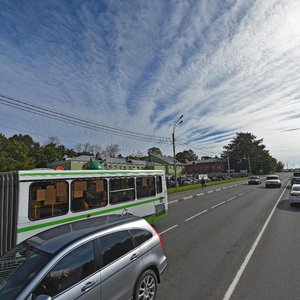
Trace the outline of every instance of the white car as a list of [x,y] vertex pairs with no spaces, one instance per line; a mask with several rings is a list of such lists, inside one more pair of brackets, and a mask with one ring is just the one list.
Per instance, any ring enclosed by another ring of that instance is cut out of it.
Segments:
[[290,190],[289,198],[289,202],[291,206],[294,203],[300,203],[300,184],[293,184]]
[[281,181],[278,175],[270,175],[266,177],[265,184],[266,188],[271,187],[279,187],[280,189],[281,185]]
[[261,180],[259,176],[252,176],[248,178],[248,182],[249,186],[251,184],[260,184],[261,182]]

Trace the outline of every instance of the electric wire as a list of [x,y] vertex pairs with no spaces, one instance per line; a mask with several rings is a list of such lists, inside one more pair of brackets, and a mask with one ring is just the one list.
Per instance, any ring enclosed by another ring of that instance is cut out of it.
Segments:
[[44,117],[70,124],[111,134],[144,141],[162,143],[170,143],[170,138],[152,135],[145,134],[138,132],[126,130],[99,123],[94,122],[86,119],[80,118],[78,116],[62,113],[58,111],[45,107],[39,106],[26,102],[25,101],[2,95],[0,95],[0,104],[1,104]]

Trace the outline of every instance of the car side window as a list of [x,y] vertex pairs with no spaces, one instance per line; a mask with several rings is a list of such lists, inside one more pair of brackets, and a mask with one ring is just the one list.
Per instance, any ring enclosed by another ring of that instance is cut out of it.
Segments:
[[92,241],[77,248],[69,253],[60,260],[48,273],[37,287],[32,294],[34,298],[41,294],[45,294],[53,297],[61,293],[87,277],[96,271],[95,259],[94,250],[94,245]]
[[135,241],[138,246],[142,244],[148,240],[152,237],[152,233],[148,231],[140,229],[131,229],[130,231]]
[[134,247],[132,239],[128,231],[120,231],[110,234],[106,235],[100,238],[101,249],[103,262],[103,266],[105,266],[116,260],[127,253],[131,251]]

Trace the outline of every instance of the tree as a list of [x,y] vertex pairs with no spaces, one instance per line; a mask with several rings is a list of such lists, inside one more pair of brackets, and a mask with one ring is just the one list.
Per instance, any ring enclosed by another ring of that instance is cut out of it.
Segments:
[[161,150],[157,147],[152,147],[148,149],[148,154],[157,155],[162,156],[162,154]]
[[176,155],[176,160],[177,160],[182,163],[184,163],[187,161],[185,160],[192,161],[198,160],[198,156],[191,150],[185,150],[182,152],[178,152]]
[[256,136],[250,133],[241,133],[236,133],[236,136],[228,145],[224,146],[224,150],[221,156],[224,159],[228,159],[230,164],[230,168],[237,171],[244,170],[248,170],[249,172],[257,174],[262,173],[266,173],[275,172],[278,168],[278,163],[276,159],[271,156],[263,143],[263,139],[257,139]]
[[0,134],[0,150],[1,154],[0,159],[0,171],[8,171],[25,170],[35,168],[35,162],[34,158],[30,154],[30,146],[25,142],[23,140],[22,135],[18,136],[16,135],[7,139],[4,135]]
[[56,145],[60,145],[60,141],[58,137],[56,136],[50,136],[46,142],[45,141],[45,145],[52,144]]
[[117,157],[118,153],[120,152],[119,147],[119,145],[117,144],[110,144],[109,146],[108,144],[104,151],[105,156],[107,156],[113,158]]
[[210,156],[202,156],[201,159],[202,160],[212,159],[212,157]]

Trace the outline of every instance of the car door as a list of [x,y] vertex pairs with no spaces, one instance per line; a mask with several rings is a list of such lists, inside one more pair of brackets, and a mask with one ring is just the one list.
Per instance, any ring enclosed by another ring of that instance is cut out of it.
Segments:
[[123,230],[100,237],[100,247],[102,255],[102,267],[100,275],[102,295],[102,299],[128,299],[132,297],[134,286],[136,281],[143,269],[143,264],[141,256],[141,251],[139,247],[135,247],[131,236],[127,230]]
[[96,267],[95,251],[94,246],[94,241],[90,241],[80,246],[75,248],[59,260],[51,269],[32,293],[32,299],[35,299],[39,294],[48,295],[54,299],[60,300],[73,299],[82,299],[101,300],[100,282],[100,274]]

